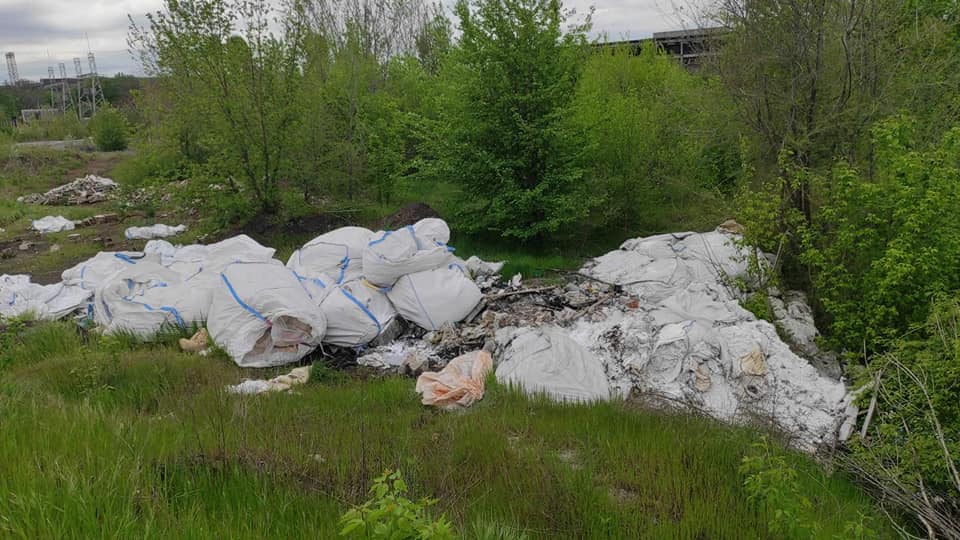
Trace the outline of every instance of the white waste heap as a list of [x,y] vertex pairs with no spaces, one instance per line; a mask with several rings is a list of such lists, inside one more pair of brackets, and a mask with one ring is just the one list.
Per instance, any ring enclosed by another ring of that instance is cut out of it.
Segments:
[[46,216],[31,222],[31,228],[41,234],[56,233],[58,232],[74,230],[77,223],[62,216]]
[[566,331],[573,340],[601,360],[612,392],[623,394],[633,391],[659,398],[662,402],[691,407],[726,421],[743,422],[760,419],[774,423],[795,437],[797,446],[808,449],[835,441],[839,431],[842,439],[857,411],[843,382],[821,375],[808,361],[798,356],[780,339],[774,326],[742,308],[738,301],[742,293],[732,284],[737,280],[749,282],[747,250],[739,246],[739,236],[717,232],[669,234],[627,241],[619,249],[585,263],[580,273],[604,283],[616,285],[639,300],[637,309],[607,307],[599,316],[580,318]]
[[[142,252],[104,252],[63,272],[61,284],[45,286],[31,284],[28,276],[3,276],[0,281],[0,317],[14,317],[29,314],[42,319],[56,319],[78,311],[92,318],[104,333],[130,333],[149,340],[166,327],[190,328],[205,323],[214,342],[243,367],[267,367],[298,361],[324,343],[347,347],[360,347],[377,338],[398,314],[431,330],[447,322],[458,322],[478,305],[482,295],[448,245],[449,227],[440,219],[427,219],[399,231],[375,233],[358,227],[341,228],[312,240],[292,256],[286,265],[274,259],[275,251],[243,235],[209,245],[176,246],[164,240],[150,240]],[[366,279],[364,260],[370,260],[375,275],[389,278]]]
[[[483,299],[475,280],[485,282],[503,267],[476,260],[461,261],[447,245],[451,231],[442,220],[429,219],[393,232],[349,227],[319,236],[295,252],[285,264],[274,259],[275,251],[243,235],[210,245],[175,246],[163,240],[150,240],[142,252],[104,252],[63,272],[61,284],[43,286],[30,283],[29,276],[0,276],[0,318],[29,315],[50,320],[78,312],[93,318],[104,332],[131,332],[149,339],[164,327],[206,324],[213,341],[243,367],[266,367],[297,361],[324,344],[361,348],[376,339],[397,316],[436,333],[466,318]],[[579,272],[593,280],[617,287],[633,301],[613,302],[560,323],[540,327],[533,321],[516,321],[517,326],[495,329],[497,379],[561,401],[587,402],[638,394],[665,403],[695,409],[729,422],[768,420],[794,436],[796,445],[807,450],[845,438],[857,411],[843,382],[823,375],[779,338],[776,328],[739,306],[744,294],[734,283],[750,283],[747,251],[738,244],[740,237],[721,230],[712,232],[668,234],[628,240],[619,249],[587,262]],[[802,296],[785,295],[773,309],[794,318],[784,328],[804,355],[815,346],[816,329]],[[361,358],[361,363],[392,366],[407,362],[408,352],[383,353],[382,348]]]

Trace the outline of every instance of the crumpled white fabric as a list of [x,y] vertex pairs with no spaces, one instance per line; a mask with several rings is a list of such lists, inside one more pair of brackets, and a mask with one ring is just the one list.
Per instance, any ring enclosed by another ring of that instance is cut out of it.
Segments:
[[164,238],[183,233],[187,230],[186,225],[171,226],[163,224],[156,224],[151,226],[137,227],[130,227],[125,230],[125,238],[129,240],[148,240],[158,238]]
[[42,234],[55,233],[65,231],[74,230],[76,226],[75,222],[62,216],[47,216],[36,220],[32,220],[31,225],[32,229]]

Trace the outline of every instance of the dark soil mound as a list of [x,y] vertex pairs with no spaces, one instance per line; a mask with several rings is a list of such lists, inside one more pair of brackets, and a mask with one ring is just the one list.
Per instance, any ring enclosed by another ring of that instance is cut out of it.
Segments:
[[393,229],[411,225],[422,219],[429,218],[436,218],[440,217],[439,213],[427,204],[423,203],[412,203],[404,206],[393,214],[384,218],[377,223],[379,227],[385,229]]

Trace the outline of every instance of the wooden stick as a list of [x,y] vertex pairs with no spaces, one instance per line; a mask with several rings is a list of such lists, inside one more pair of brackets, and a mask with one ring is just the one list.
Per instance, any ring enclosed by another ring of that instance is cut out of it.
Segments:
[[861,438],[865,438],[874,413],[877,405],[879,391],[880,391],[879,385],[883,372],[882,368],[877,374],[874,381],[874,392],[871,398],[866,417],[860,431]]
[[509,297],[518,295],[533,294],[544,292],[558,288],[558,286],[548,286],[539,288],[519,290],[495,295],[487,296],[487,301],[494,301]]

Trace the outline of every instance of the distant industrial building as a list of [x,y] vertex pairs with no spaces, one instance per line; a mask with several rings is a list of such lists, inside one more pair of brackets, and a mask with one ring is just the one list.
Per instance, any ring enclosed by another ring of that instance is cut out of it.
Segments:
[[701,65],[707,58],[716,54],[721,40],[727,29],[723,27],[710,27],[679,30],[654,33],[651,38],[608,42],[597,44],[602,48],[625,47],[637,53],[645,47],[655,46],[678,60],[684,65],[693,69]]

